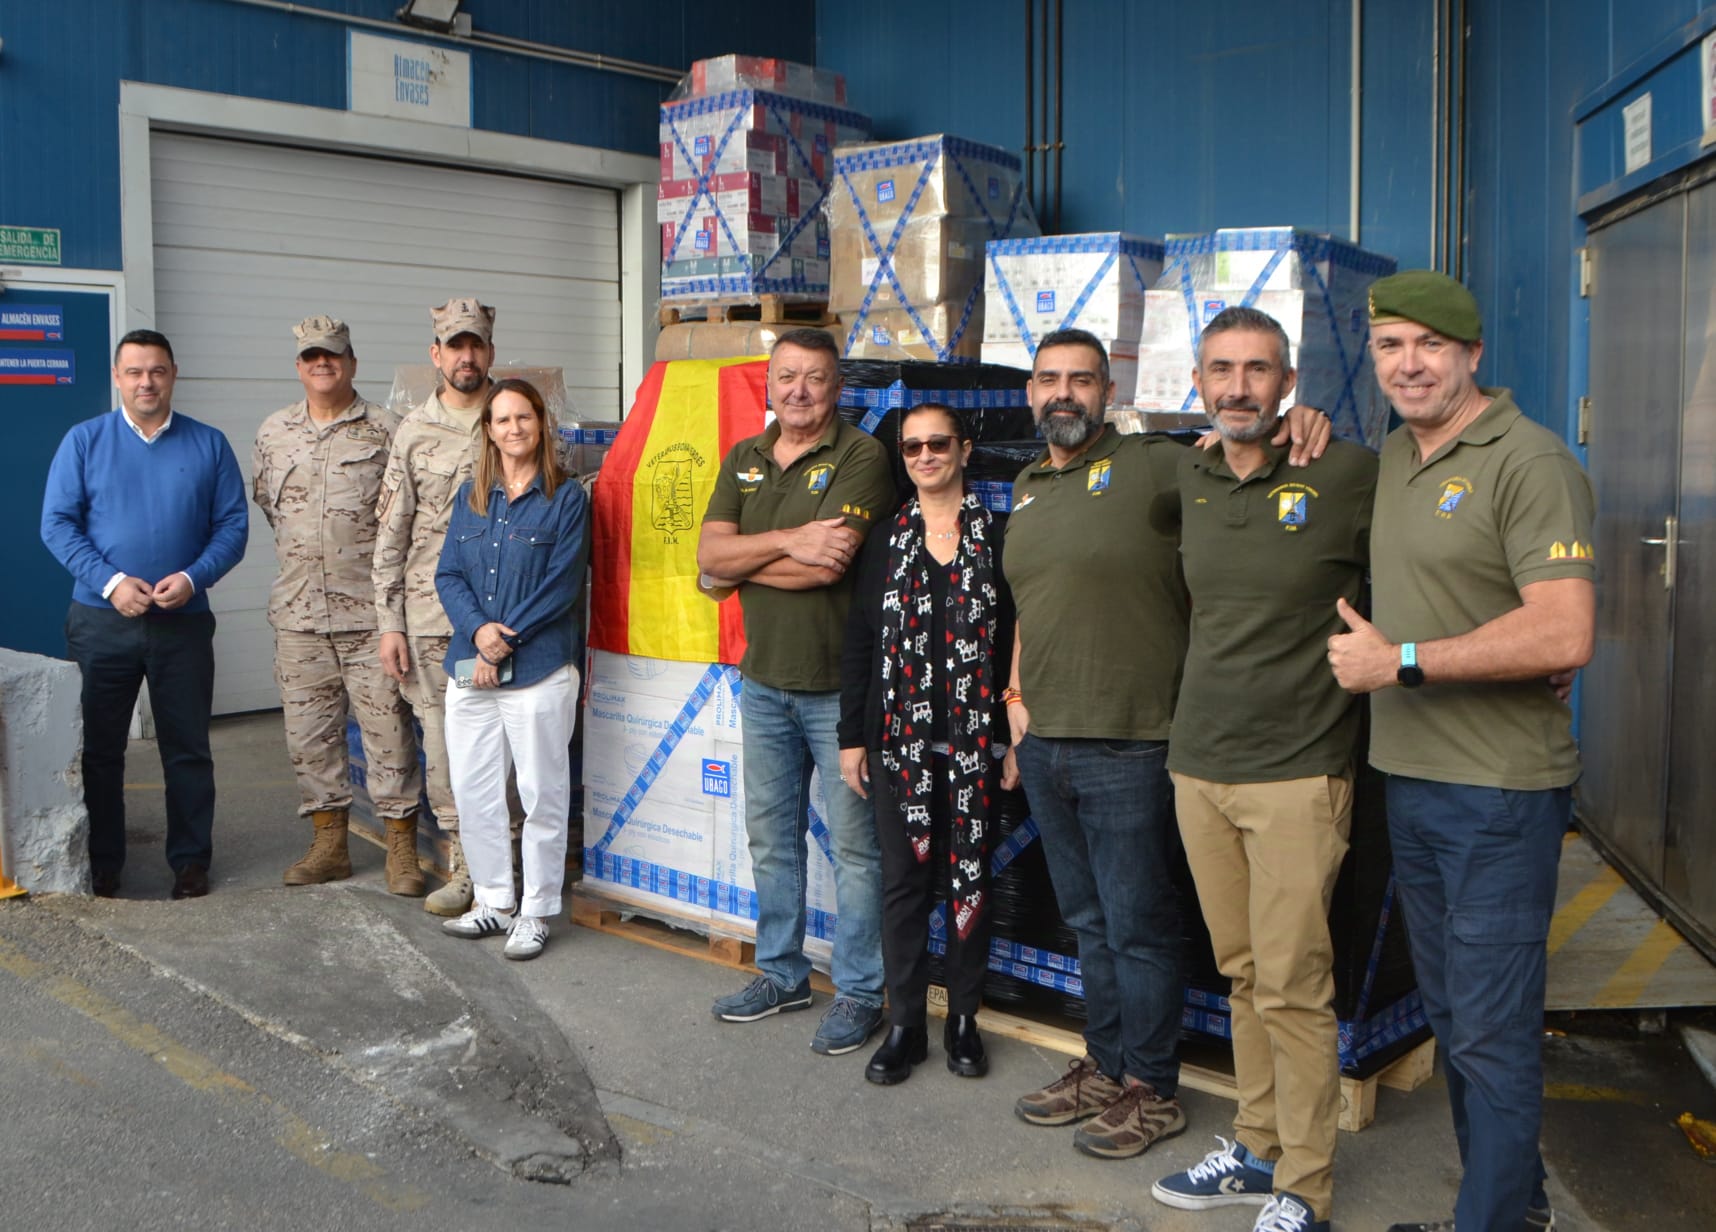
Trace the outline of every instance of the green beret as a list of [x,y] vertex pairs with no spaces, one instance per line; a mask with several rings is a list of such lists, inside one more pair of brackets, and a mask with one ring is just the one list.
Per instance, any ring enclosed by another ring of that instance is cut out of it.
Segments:
[[1372,325],[1409,321],[1423,325],[1446,337],[1467,343],[1478,341],[1482,335],[1481,317],[1476,300],[1463,284],[1442,273],[1430,270],[1407,270],[1376,281],[1369,289],[1369,316]]

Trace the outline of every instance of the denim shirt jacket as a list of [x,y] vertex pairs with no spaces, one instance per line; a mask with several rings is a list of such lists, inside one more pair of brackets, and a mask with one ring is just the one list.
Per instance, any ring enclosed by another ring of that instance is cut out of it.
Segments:
[[512,689],[532,685],[573,660],[574,609],[583,591],[588,551],[588,500],[576,477],[567,476],[550,499],[543,497],[540,474],[522,494],[509,501],[498,483],[490,495],[487,517],[474,513],[469,502],[471,481],[459,487],[436,571],[436,588],[453,631],[443,667],[451,677],[458,661],[477,656],[473,635],[483,625],[495,620],[515,631],[507,640],[514,647]]

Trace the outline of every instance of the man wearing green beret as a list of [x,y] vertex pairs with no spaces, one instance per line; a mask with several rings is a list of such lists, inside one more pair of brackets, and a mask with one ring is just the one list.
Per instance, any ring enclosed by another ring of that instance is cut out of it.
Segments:
[[1548,678],[1583,667],[1594,645],[1593,495],[1587,476],[1559,436],[1523,416],[1508,390],[1479,387],[1474,378],[1483,351],[1480,314],[1471,293],[1446,275],[1420,269],[1379,280],[1370,291],[1371,348],[1379,384],[1404,422],[1383,444],[1372,528],[1373,624],[1339,601],[1349,631],[1329,638],[1329,661],[1342,687],[1373,696],[1370,762],[1387,775],[1388,822],[1397,881],[1425,1011],[1447,1057],[1447,1084],[1464,1171],[1452,1223],[1395,1224],[1391,1231],[1540,1229],[1552,1224],[1538,1144],[1542,1099],[1541,1033],[1548,934],[1561,844],[1571,818],[1571,787],[1580,772],[1568,707]]

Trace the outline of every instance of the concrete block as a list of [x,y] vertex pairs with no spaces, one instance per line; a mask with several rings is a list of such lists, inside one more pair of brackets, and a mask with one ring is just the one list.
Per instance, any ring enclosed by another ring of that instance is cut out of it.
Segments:
[[82,731],[80,670],[72,662],[0,648],[0,833],[7,875],[29,892],[89,893],[90,885],[88,858],[88,819],[84,804],[81,771]]

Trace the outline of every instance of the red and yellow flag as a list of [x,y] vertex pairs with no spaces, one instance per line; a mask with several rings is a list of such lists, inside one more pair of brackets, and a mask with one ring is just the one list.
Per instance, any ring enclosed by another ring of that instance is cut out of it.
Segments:
[[764,430],[767,361],[759,359],[657,361],[647,375],[595,482],[593,504],[591,646],[601,650],[680,661],[738,663],[745,649],[742,615],[736,595],[717,605],[697,590],[696,550],[702,517],[710,499],[720,462],[736,442]]

